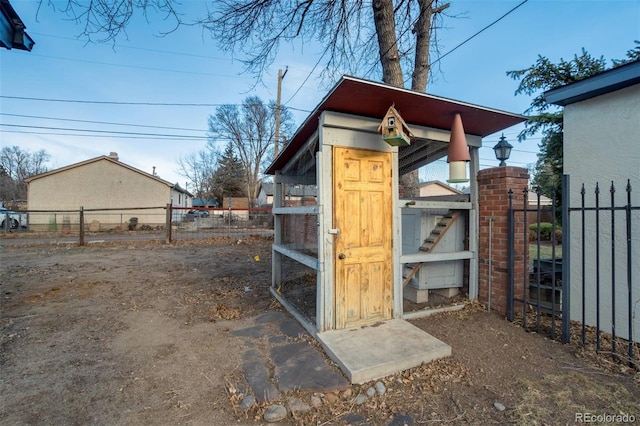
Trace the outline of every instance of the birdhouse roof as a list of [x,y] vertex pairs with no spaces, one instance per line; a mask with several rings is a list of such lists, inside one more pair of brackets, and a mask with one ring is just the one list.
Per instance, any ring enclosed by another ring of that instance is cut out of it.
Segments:
[[402,127],[402,132],[403,132],[410,137],[414,137],[411,131],[398,111],[393,106],[390,106],[381,123],[378,128],[378,132],[382,132],[383,126],[386,126],[387,120],[391,115],[399,122],[395,125]]

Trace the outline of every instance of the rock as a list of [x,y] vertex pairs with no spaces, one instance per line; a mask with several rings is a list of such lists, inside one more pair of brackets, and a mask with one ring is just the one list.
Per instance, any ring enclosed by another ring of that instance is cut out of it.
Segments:
[[325,398],[328,404],[334,404],[337,400],[338,399],[336,394],[334,392],[330,392],[325,395]]
[[415,421],[410,415],[406,414],[396,414],[391,421],[388,426],[411,426],[415,424]]
[[254,396],[252,395],[248,395],[243,398],[239,405],[240,409],[245,410],[246,410],[252,407],[256,404],[256,400]]
[[500,411],[505,411],[506,407],[502,404],[498,402],[494,402],[494,404],[493,404],[496,409]]
[[310,410],[310,406],[301,400],[293,397],[288,400],[288,404],[289,411],[293,413],[306,412]]
[[348,388],[341,393],[341,397],[345,400],[347,400],[351,399],[352,395],[352,389],[350,388]]
[[350,425],[353,424],[361,424],[365,419],[363,416],[357,413],[350,413],[341,417],[341,420],[345,422]]
[[360,394],[356,397],[355,402],[356,405],[360,405],[364,404],[367,400],[368,399],[366,395]]
[[367,396],[369,397],[373,397],[375,395],[376,391],[373,387],[369,387],[366,391]]
[[379,396],[380,395],[384,395],[386,391],[386,388],[384,384],[380,381],[379,381],[375,383],[375,389]]
[[100,223],[98,220],[94,220],[90,223],[89,227],[89,231],[92,232],[98,232],[100,229]]
[[322,405],[322,401],[320,397],[316,395],[312,395],[310,399],[310,402],[312,407],[317,408],[321,406]]
[[287,415],[287,410],[283,405],[275,404],[268,407],[263,416],[264,420],[268,422],[278,422],[284,419]]

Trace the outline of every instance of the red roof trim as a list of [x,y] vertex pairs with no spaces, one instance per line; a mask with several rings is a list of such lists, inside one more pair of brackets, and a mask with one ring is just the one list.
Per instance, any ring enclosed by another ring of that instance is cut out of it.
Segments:
[[288,161],[306,141],[318,127],[318,119],[323,111],[332,111],[378,119],[382,119],[390,106],[394,105],[407,124],[449,130],[455,114],[460,112],[466,133],[483,137],[525,121],[525,116],[422,93],[348,76],[344,76],[322,100],[298,129],[287,146],[267,169],[266,174],[273,174],[284,167]]

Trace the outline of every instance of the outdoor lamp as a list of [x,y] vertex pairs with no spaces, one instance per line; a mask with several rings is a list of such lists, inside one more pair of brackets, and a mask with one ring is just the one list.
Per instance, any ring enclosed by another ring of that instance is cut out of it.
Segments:
[[471,161],[461,117],[459,113],[456,113],[454,117],[451,129],[447,161],[449,164],[449,176],[448,183],[461,183],[469,181],[466,174],[466,163]]
[[513,146],[507,142],[503,133],[498,142],[493,148],[495,153],[496,159],[500,161],[499,166],[506,166],[506,160],[509,159],[511,151]]

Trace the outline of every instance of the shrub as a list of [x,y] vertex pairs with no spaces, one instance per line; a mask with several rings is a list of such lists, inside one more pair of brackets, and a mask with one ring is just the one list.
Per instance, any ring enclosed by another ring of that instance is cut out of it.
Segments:
[[560,229],[556,229],[555,234],[555,238],[556,244],[562,244],[562,230]]
[[[538,225],[540,229],[540,240],[551,241],[551,236],[553,229],[553,225],[548,222],[541,222],[539,223],[534,223],[529,226],[530,231],[533,231],[537,236],[533,239],[537,239]],[[558,232],[559,230],[561,236],[561,232],[560,228],[556,228],[556,238],[557,240]]]

